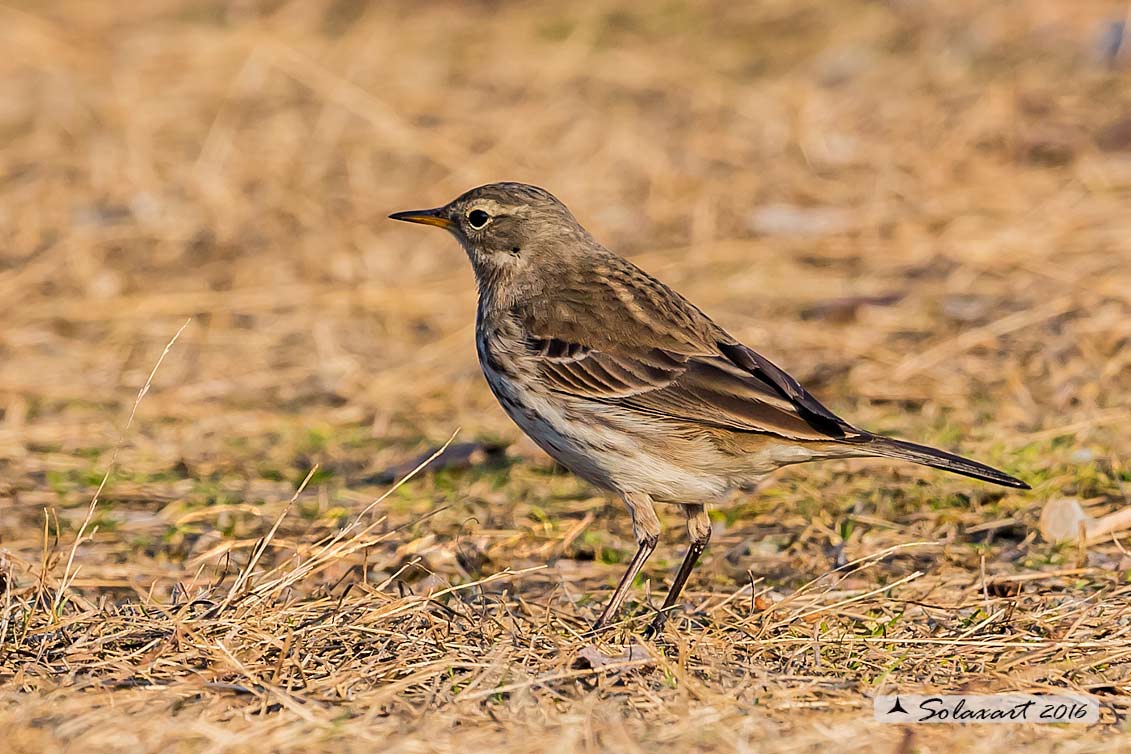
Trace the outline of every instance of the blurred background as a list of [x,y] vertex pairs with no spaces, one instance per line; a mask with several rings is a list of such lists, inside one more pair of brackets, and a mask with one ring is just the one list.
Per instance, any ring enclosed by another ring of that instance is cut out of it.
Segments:
[[1131,249],[1131,90],[1125,2],[726,2],[592,3],[269,1],[198,2],[155,0],[128,9],[112,3],[16,3],[3,6],[0,123],[0,456],[9,483],[22,472],[67,467],[115,444],[128,407],[162,347],[188,315],[194,317],[140,412],[125,463],[241,464],[231,444],[263,442],[287,433],[349,428],[379,466],[384,443],[442,442],[457,425],[469,436],[518,437],[484,387],[473,356],[473,279],[452,239],[385,220],[390,211],[439,204],[471,186],[495,180],[531,181],[559,195],[598,238],[681,290],[741,337],[813,384],[818,394],[867,425],[908,433],[953,422],[978,443],[1005,429],[1032,431],[1095,418],[1126,403]]
[[543,3],[181,2],[154,0],[129,9],[106,3],[19,3],[1,8],[0,123],[0,484],[4,540],[38,550],[43,507],[58,511],[63,529],[80,519],[119,439],[131,404],[160,352],[187,317],[192,318],[137,412],[119,461],[118,497],[144,508],[132,517],[107,506],[104,520],[158,535],[186,509],[210,502],[252,502],[288,492],[317,463],[323,509],[351,508],[389,468],[461,431],[460,440],[512,446],[508,453],[548,467],[494,403],[474,361],[472,275],[452,238],[386,220],[390,211],[440,204],[473,185],[502,179],[536,183],[559,195],[598,238],[685,293],[741,338],[794,372],[827,402],[864,426],[955,447],[1073,493],[1082,467],[1119,465],[1131,449],[1126,423],[1131,377],[1131,75],[1124,2],[794,2]]
[[[503,179],[535,183],[558,195],[597,238],[680,290],[740,338],[795,374],[834,409],[868,428],[957,449],[1029,479],[1037,491],[1022,497],[921,469],[849,462],[788,471],[717,519],[722,545],[703,579],[734,588],[752,569],[785,579],[822,573],[838,556],[823,548],[877,547],[883,537],[940,538],[994,520],[1015,557],[1047,498],[1070,495],[1107,509],[1127,503],[1131,377],[1131,32],[1125,0],[656,2],[355,2],[348,0],[151,0],[131,4],[72,1],[0,5],[0,544],[27,584],[44,549],[44,525],[69,544],[122,441],[74,587],[90,595],[127,596],[152,584],[164,596],[203,563],[238,562],[315,465],[299,516],[279,534],[301,540],[340,525],[403,473],[405,463],[450,437],[473,444],[445,470],[400,489],[389,509],[396,524],[448,505],[380,566],[389,574],[411,554],[430,573],[457,580],[559,557],[601,595],[630,547],[627,516],[526,444],[490,396],[474,358],[474,282],[461,250],[446,234],[385,220],[391,211],[439,205],[474,185]],[[129,411],[161,351],[189,317],[127,430]],[[679,556],[680,531],[654,563],[656,579]],[[780,545],[755,544],[785,527]]]

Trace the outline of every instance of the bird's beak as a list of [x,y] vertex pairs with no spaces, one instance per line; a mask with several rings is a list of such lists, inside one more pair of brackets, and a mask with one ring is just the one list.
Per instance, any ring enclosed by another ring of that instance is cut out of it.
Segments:
[[389,215],[390,219],[408,222],[430,225],[442,228],[448,229],[452,227],[453,223],[446,215],[444,207],[424,210],[414,210],[398,212]]

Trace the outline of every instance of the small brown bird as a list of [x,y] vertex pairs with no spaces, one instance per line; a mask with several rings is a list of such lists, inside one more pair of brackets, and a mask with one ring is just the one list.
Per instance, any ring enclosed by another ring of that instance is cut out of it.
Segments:
[[706,507],[734,487],[749,485],[782,466],[815,460],[873,456],[901,459],[1011,487],[1028,490],[1026,483],[985,465],[934,448],[874,435],[839,418],[780,368],[734,338],[681,295],[596,241],[560,201],[543,189],[519,183],[494,183],[470,190],[441,208],[393,213],[391,219],[438,226],[451,232],[464,248],[473,266],[479,292],[476,339],[479,361],[491,389],[509,416],[544,450],[571,471],[599,487],[619,493],[630,512],[638,550],[593,629],[601,628],[618,610],[639,571],[656,546],[661,530],[653,503],[678,503],[686,517],[691,544],[649,632],[659,632],[711,535]]

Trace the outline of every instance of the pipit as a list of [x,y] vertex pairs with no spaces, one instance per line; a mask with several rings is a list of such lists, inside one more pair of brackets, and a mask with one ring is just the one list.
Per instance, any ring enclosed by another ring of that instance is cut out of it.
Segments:
[[933,448],[877,435],[851,425],[828,409],[786,372],[732,336],[681,295],[596,241],[560,201],[543,189],[518,183],[496,183],[474,188],[440,208],[392,213],[392,219],[438,226],[453,234],[469,256],[478,286],[476,342],[479,361],[489,386],[508,415],[547,453],[578,476],[621,497],[629,510],[638,549],[593,628],[600,629],[617,613],[637,574],[656,547],[662,529],[653,503],[679,504],[686,518],[691,543],[648,633],[660,631],[712,533],[705,505],[721,500],[732,488],[749,486],[782,466],[816,460],[876,456],[900,459],[1011,487],[1028,490],[1026,483],[986,465]]

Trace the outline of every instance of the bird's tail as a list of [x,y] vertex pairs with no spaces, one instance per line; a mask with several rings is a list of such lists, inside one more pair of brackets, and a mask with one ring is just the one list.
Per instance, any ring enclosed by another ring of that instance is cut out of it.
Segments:
[[1021,489],[1031,489],[1028,484],[1003,472],[983,464],[935,448],[895,439],[878,436],[873,437],[863,445],[873,454],[880,456],[910,461],[919,464],[1010,487]]

